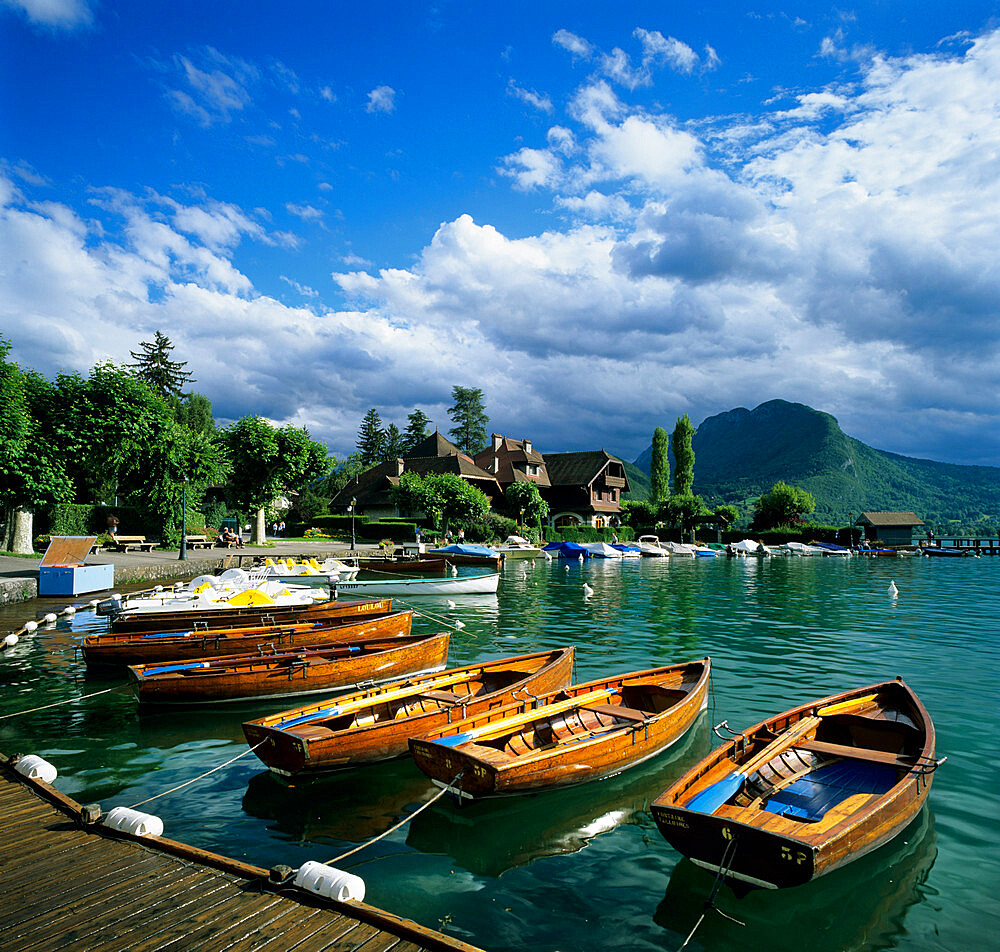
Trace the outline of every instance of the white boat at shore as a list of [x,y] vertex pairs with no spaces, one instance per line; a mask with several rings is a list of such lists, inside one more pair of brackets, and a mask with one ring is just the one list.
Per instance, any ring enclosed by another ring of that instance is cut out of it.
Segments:
[[519,536],[513,535],[508,537],[502,545],[493,547],[495,551],[499,553],[504,560],[534,559],[543,557],[543,553],[540,547],[532,545],[529,540]]
[[365,598],[371,595],[387,595],[403,597],[414,595],[429,595],[448,596],[474,594],[496,594],[500,575],[496,572],[482,574],[458,576],[443,578],[388,578],[372,580],[349,580],[336,582],[334,588],[337,597],[350,596]]
[[643,557],[669,557],[670,553],[668,549],[663,546],[658,536],[650,534],[639,536],[637,543]]

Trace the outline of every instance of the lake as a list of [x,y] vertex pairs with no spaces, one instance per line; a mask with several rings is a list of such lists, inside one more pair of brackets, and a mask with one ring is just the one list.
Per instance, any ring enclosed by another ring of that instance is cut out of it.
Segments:
[[[899,675],[915,689],[936,723],[938,757],[947,755],[919,818],[890,845],[816,882],[790,890],[754,892],[740,900],[724,886],[716,904],[743,926],[710,912],[688,948],[745,951],[888,949],[977,951],[994,948],[1000,927],[998,723],[1000,719],[1000,558],[976,559],[651,559],[576,563],[515,562],[505,567],[498,596],[469,596],[450,611],[440,599],[412,599],[415,632],[437,631],[459,619],[465,627],[453,632],[449,662],[454,665],[551,647],[577,645],[577,680],[711,655],[714,673],[709,708],[686,738],[659,758],[612,779],[541,794],[458,805],[445,796],[393,834],[339,864],[366,879],[367,901],[490,950],[674,950],[697,920],[714,878],[678,855],[659,835],[648,803],[717,742],[710,727],[725,718],[736,730],[801,702]],[[55,786],[80,802],[130,806],[197,776],[246,751],[240,721],[289,703],[142,714],[127,691],[83,697],[124,682],[87,676],[75,647],[85,631],[106,624],[88,610],[27,637],[0,660],[0,715],[72,698],[72,703],[0,721],[0,751],[40,754],[60,769]],[[163,818],[166,836],[266,867],[329,859],[379,834],[432,797],[437,789],[406,759],[296,785],[280,782],[251,753],[191,786],[142,807]],[[48,599],[0,609],[0,633],[15,629],[37,612],[70,599]],[[891,580],[900,590],[896,600],[886,594]]]

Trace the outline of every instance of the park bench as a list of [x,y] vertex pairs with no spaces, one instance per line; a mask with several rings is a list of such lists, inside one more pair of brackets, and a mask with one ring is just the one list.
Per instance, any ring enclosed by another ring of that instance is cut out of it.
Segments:
[[156,543],[152,542],[147,542],[145,536],[141,535],[115,535],[114,541],[111,545],[118,551],[126,553],[132,549],[136,549],[140,551],[151,551],[154,547]]
[[194,549],[211,548],[214,543],[208,539],[206,535],[185,535],[185,542],[186,546]]

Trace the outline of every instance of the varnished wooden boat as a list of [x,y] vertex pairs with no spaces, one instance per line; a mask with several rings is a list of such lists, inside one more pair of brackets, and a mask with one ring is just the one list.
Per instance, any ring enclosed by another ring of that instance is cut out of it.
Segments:
[[444,576],[449,565],[444,558],[434,558],[432,559],[407,559],[396,560],[362,559],[358,560],[359,568],[367,571],[406,575],[421,575]]
[[934,725],[921,702],[901,679],[872,685],[805,704],[763,722],[727,741],[672,785],[652,805],[653,817],[666,840],[697,864],[720,874],[739,887],[778,888],[803,884],[855,860],[892,839],[916,816],[927,796],[936,766]]
[[88,665],[129,665],[200,659],[214,656],[239,655],[267,650],[289,650],[329,643],[338,643],[369,638],[397,637],[410,634],[412,611],[344,615],[302,625],[274,626],[137,634],[111,633],[85,636],[82,647],[84,658]]
[[246,739],[260,759],[276,774],[290,776],[317,772],[385,760],[407,754],[409,738],[437,728],[451,721],[509,703],[512,696],[545,693],[570,682],[575,650],[571,647],[479,663],[342,697],[331,703],[320,703],[263,717],[242,724]]
[[682,737],[706,705],[711,661],[704,660],[635,672],[613,678],[590,681],[482,713],[411,739],[409,745],[416,765],[435,782],[467,798],[509,794],[580,783],[616,774],[660,753]]
[[293,696],[312,693],[322,693],[397,680],[403,676],[428,674],[442,670],[446,663],[449,641],[448,632],[427,636],[410,636],[370,639],[303,649],[260,654],[207,658],[197,661],[137,665],[129,668],[130,687],[141,704],[192,704]]
[[291,623],[320,621],[347,615],[378,614],[391,611],[391,598],[362,598],[353,600],[345,599],[334,599],[305,606],[279,606],[235,608],[231,610],[215,610],[206,612],[188,611],[168,611],[116,616],[111,623],[111,631],[115,633],[148,633],[222,629],[251,626],[273,626]]

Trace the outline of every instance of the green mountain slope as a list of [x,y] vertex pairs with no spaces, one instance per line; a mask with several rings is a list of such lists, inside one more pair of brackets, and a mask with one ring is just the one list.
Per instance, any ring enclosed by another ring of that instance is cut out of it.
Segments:
[[[984,532],[1000,523],[1000,467],[963,466],[905,457],[875,449],[844,434],[834,416],[800,404],[775,399],[750,410],[739,408],[708,418],[699,427],[692,443],[695,453],[695,490],[713,504],[724,502],[736,505],[746,518],[752,511],[752,501],[779,480],[807,489],[817,499],[814,521],[839,523],[863,511],[914,511],[927,523],[943,530],[981,526]],[[635,466],[648,474],[651,448],[635,460]]]

